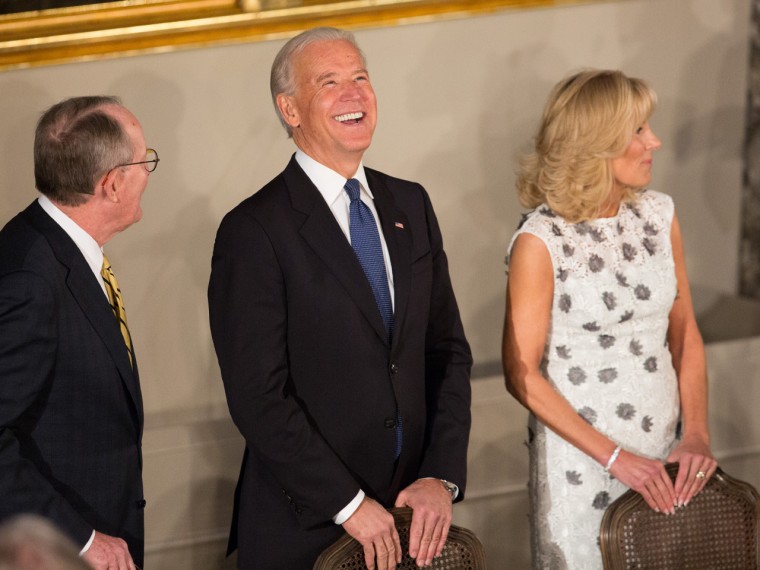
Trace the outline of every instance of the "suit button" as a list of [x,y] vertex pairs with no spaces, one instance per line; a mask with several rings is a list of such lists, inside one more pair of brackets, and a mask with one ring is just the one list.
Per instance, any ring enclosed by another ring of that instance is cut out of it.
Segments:
[[391,374],[395,374],[397,373],[399,369],[398,365],[394,363],[390,365],[390,370]]
[[386,429],[394,429],[396,426],[396,420],[393,418],[389,418],[385,420],[384,424]]
[[146,506],[146,500],[142,499],[143,500],[139,500],[135,501],[135,506],[139,509],[144,509]]

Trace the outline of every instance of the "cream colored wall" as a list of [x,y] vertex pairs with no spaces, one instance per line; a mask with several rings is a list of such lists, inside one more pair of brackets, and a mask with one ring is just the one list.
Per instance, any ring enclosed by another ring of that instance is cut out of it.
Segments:
[[[513,193],[514,157],[531,137],[548,90],[563,75],[584,66],[615,67],[650,80],[662,100],[652,124],[664,143],[656,158],[653,186],[674,195],[683,228],[692,283],[698,288],[732,294],[736,287],[741,164],[750,0],[627,0],[551,9],[502,12],[474,18],[359,31],[357,36],[367,55],[380,106],[380,123],[365,164],[423,183],[429,190],[441,222],[455,286],[476,360],[476,372],[470,498],[456,513],[483,536],[495,569],[508,555],[518,569],[527,566],[524,428],[525,413],[503,393],[497,371],[503,302],[505,246],[521,212]],[[205,294],[214,233],[223,213],[278,173],[294,150],[276,120],[268,95],[268,68],[282,41],[273,41],[0,73],[0,181],[0,218],[7,219],[33,199],[31,146],[37,113],[59,99],[76,94],[117,93],[143,122],[148,142],[159,150],[162,159],[143,200],[145,219],[106,246],[123,286],[140,364],[146,412],[145,475],[147,492],[148,568],[222,569],[222,550],[242,444],[229,418],[208,330]],[[727,417],[729,433],[742,433]]]

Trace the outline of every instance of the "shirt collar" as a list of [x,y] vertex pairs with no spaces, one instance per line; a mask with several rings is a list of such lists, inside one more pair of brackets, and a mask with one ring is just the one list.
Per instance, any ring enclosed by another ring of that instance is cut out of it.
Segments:
[[[296,161],[320,192],[328,205],[332,206],[335,201],[344,194],[343,189],[347,179],[331,169],[318,162],[299,149],[295,153]],[[363,163],[360,162],[357,171],[352,177],[359,180],[363,194],[364,192],[372,201],[374,198],[367,181],[365,172],[363,167]]]
[[52,202],[46,195],[40,195],[38,202],[43,209],[65,232],[74,242],[83,255],[86,261],[96,275],[101,273],[103,261],[103,252],[96,240],[78,225]]

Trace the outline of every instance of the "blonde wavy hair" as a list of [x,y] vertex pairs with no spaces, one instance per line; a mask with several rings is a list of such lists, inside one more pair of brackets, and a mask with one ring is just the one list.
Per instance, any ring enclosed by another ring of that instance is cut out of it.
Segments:
[[[647,121],[654,111],[657,101],[656,93],[642,80],[628,77],[619,70],[584,70],[562,80],[552,90],[544,110],[534,150],[521,158],[516,184],[520,202],[524,207],[533,209],[545,203],[556,213],[572,223],[593,219],[599,216],[614,187],[611,159],[621,156],[628,147],[636,129]],[[624,188],[622,201],[634,201],[641,188]]]

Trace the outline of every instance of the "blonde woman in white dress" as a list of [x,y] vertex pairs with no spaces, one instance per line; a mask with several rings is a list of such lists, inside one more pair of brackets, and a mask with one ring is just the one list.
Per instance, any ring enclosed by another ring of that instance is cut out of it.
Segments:
[[[646,188],[650,181],[653,153],[662,145],[648,124],[656,103],[656,95],[646,83],[617,71],[589,70],[564,79],[551,92],[535,142],[535,150],[522,159],[517,185],[520,202],[531,211],[524,217],[509,246],[503,361],[508,391],[529,410],[529,443],[533,568],[587,570],[603,567],[598,546],[599,525],[607,505],[630,487],[641,494],[651,508],[667,516],[698,493],[715,470],[707,424],[707,386],[704,346],[695,320],[684,260],[681,234],[670,196]],[[678,477],[673,485],[664,468],[666,462],[679,462]]]

